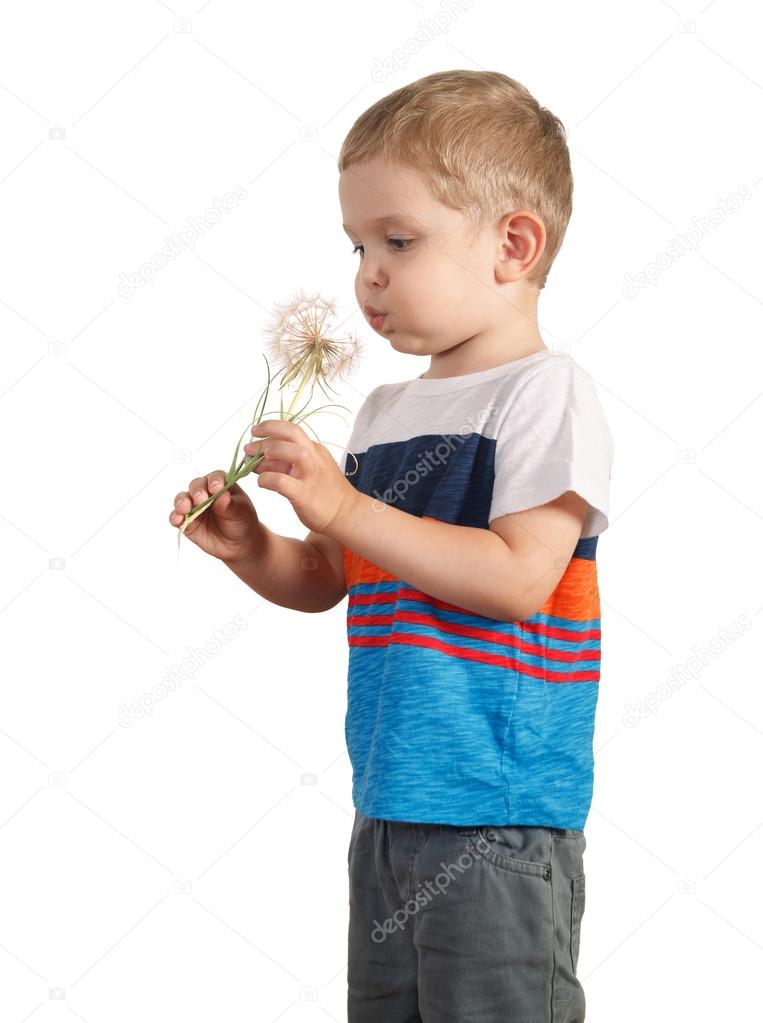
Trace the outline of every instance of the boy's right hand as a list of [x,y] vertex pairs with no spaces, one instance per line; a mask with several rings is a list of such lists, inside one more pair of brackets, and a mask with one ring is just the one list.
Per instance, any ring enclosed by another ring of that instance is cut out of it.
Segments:
[[[261,533],[262,527],[251,499],[236,483],[216,500],[188,526],[185,535],[207,553],[224,561],[236,561],[250,556],[254,551]],[[222,487],[225,481],[225,472],[217,469],[206,476],[193,479],[189,484],[188,491],[178,493],[174,500],[174,509],[169,518],[170,524],[180,528],[185,515]]]

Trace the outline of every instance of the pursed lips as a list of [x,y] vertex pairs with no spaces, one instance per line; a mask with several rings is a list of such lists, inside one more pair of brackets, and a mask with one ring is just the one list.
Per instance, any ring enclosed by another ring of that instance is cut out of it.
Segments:
[[377,331],[380,331],[387,313],[382,313],[382,312],[370,305],[366,304],[364,307],[364,311],[373,329]]

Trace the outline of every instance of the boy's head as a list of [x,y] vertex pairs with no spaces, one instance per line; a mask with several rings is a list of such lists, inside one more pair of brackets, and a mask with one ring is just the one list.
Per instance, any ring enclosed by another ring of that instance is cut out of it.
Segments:
[[[357,119],[343,143],[338,161],[340,199],[344,228],[356,248],[361,247],[355,290],[361,308],[369,305],[387,315],[375,328],[402,350],[422,355],[448,348],[470,338],[510,329],[532,339],[536,300],[563,239],[572,209],[572,177],[563,124],[519,83],[498,72],[455,70],[435,73],[403,87],[378,101]],[[405,218],[399,223],[374,223],[388,214]]]

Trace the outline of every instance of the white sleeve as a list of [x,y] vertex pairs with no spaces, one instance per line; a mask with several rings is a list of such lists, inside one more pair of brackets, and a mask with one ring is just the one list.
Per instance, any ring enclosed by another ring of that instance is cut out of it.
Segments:
[[488,523],[501,516],[546,504],[570,489],[578,493],[589,505],[580,538],[596,536],[608,528],[609,488],[614,450],[612,437],[592,380],[588,374],[570,358],[552,359],[524,381],[508,403],[496,436],[493,491]]
[[357,415],[349,438],[340,458],[339,463],[339,467],[343,475],[347,476],[347,468],[349,464],[351,472],[355,469],[355,460],[349,457],[349,453],[354,450],[355,435],[357,432]]
[[368,420],[373,413],[375,404],[375,399],[378,398],[378,393],[384,385],[377,385],[366,397],[358,410],[354,419],[349,438],[338,463],[341,471],[346,477],[348,468],[351,476],[355,475],[357,468],[356,459],[348,455],[355,452],[358,444],[362,443],[364,431]]

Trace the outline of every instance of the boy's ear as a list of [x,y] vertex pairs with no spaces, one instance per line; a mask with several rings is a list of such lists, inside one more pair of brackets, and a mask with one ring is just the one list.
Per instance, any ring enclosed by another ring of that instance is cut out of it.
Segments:
[[546,241],[545,225],[538,215],[528,210],[519,210],[505,215],[498,224],[499,248],[495,263],[495,275],[497,283],[510,283],[526,277],[537,263],[545,247]]

